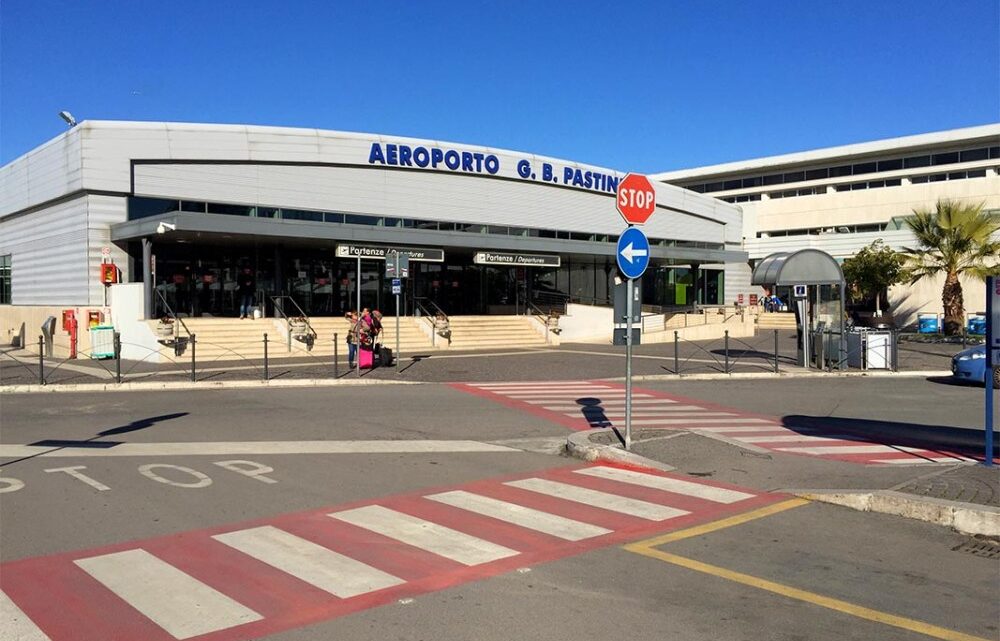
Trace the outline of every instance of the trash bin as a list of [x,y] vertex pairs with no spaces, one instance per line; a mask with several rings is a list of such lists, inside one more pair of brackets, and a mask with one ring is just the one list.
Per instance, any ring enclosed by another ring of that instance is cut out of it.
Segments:
[[848,351],[847,358],[849,367],[861,369],[892,369],[892,365],[896,359],[894,352],[896,348],[892,331],[878,330],[871,330],[864,328],[854,328],[847,336],[847,345]]
[[940,329],[939,319],[937,314],[926,313],[918,314],[918,333],[923,334],[930,334],[939,333]]
[[107,325],[98,325],[90,328],[91,352],[91,358],[97,359],[110,358],[115,358],[114,337],[114,327]]
[[967,333],[970,335],[975,335],[984,336],[986,332],[986,319],[985,314],[981,315],[970,315],[967,322]]

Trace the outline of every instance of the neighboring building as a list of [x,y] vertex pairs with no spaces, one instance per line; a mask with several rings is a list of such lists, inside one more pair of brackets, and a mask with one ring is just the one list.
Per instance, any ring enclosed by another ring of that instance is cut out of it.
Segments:
[[[651,178],[736,204],[743,209],[743,244],[753,263],[774,252],[792,251],[809,247],[824,250],[842,261],[879,237],[896,250],[915,245],[914,237],[901,222],[917,208],[933,209],[936,200],[944,198],[985,203],[986,210],[1000,210],[1000,123],[809,151],[656,174]],[[941,281],[927,280],[914,285],[897,286],[890,293],[890,304],[899,324],[913,323],[917,312],[941,312]],[[964,281],[966,310],[973,313],[985,310],[985,287],[972,281]]]
[[[362,306],[390,309],[390,288],[380,256],[386,247],[413,250],[404,302],[405,314],[424,298],[453,315],[524,313],[526,303],[579,302],[609,305],[615,272],[615,241],[626,225],[615,209],[615,191],[621,172],[523,153],[434,141],[318,130],[234,125],[85,121],[0,169],[0,305],[48,307],[103,306],[107,292],[100,280],[101,261],[112,260],[126,282],[144,282],[150,315],[159,312],[159,292],[178,313],[234,315],[236,274],[249,266],[262,296],[291,295],[309,315],[339,315],[354,307],[359,280]],[[651,239],[653,265],[646,278],[645,302],[655,305],[731,302],[750,280],[739,208],[707,196],[660,183],[656,186],[658,211],[644,228]],[[689,265],[716,265],[700,272],[701,294],[692,280],[678,284],[672,273]],[[356,255],[362,254],[360,279]]]

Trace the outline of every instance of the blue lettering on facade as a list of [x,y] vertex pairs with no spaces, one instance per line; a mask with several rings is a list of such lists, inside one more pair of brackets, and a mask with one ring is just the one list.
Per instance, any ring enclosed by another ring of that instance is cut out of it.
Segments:
[[[429,148],[422,146],[412,147],[408,145],[376,142],[371,145],[368,164],[401,167],[413,167],[438,169],[442,163],[448,170],[496,175],[500,172],[501,164],[497,155],[478,152],[458,151],[453,149]],[[541,165],[541,181],[551,183],[569,185],[583,189],[608,193],[616,193],[620,178],[595,171],[586,171],[572,167],[563,167],[561,179],[552,164],[543,161]],[[531,161],[524,159],[517,162],[516,171],[518,177],[527,180],[536,180]]]
[[413,159],[415,164],[419,167],[423,168],[427,167],[430,161],[430,155],[427,149],[421,146],[414,149],[413,152]]

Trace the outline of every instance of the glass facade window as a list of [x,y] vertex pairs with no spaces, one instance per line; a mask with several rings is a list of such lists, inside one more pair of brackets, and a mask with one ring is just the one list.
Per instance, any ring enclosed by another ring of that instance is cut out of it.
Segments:
[[250,216],[253,211],[253,208],[248,206],[216,203],[208,203],[208,212],[210,213],[228,215]]
[[323,212],[289,209],[281,209],[281,218],[285,220],[297,220],[317,222],[323,222]]
[[902,159],[891,159],[893,160],[878,161],[878,171],[892,171],[899,170],[903,168],[903,163]]
[[960,154],[960,162],[967,162],[985,160],[989,158],[989,148],[981,148],[979,149],[963,151]]
[[255,213],[256,217],[261,218],[270,218],[272,219],[277,217],[278,209],[271,207],[255,207]]
[[875,172],[877,166],[875,162],[868,162],[856,164],[852,166],[852,175],[857,175],[871,173]]
[[935,165],[950,164],[959,162],[959,152],[949,152],[951,153],[934,154],[932,158],[932,164]]
[[189,201],[180,201],[180,211],[206,213],[207,209],[207,203],[203,202]]
[[924,156],[917,156],[904,159],[904,168],[911,168],[928,166],[932,163],[929,154]]
[[823,168],[821,169],[817,169],[809,170],[805,172],[805,179],[808,180],[826,179],[829,175],[829,168]]
[[163,214],[178,211],[180,203],[176,200],[150,198],[136,197],[129,197],[127,202],[128,212],[128,218],[131,220],[144,218]]
[[12,255],[8,254],[0,256],[0,304],[12,304],[11,286],[12,276]]
[[344,214],[344,223],[349,224],[374,226],[378,224],[380,219],[379,218],[361,215],[351,214]]

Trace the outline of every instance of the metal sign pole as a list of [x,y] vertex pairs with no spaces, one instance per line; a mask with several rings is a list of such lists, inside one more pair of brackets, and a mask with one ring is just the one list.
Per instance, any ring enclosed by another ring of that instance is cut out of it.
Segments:
[[986,315],[986,347],[984,371],[985,403],[985,451],[984,464],[988,467],[993,467],[994,423],[993,399],[994,395],[993,385],[994,375],[994,369],[998,364],[994,359],[998,338],[997,333],[1000,329],[994,322],[998,313],[996,308],[997,298],[1000,298],[1000,281],[995,277],[987,277],[987,283],[986,302],[987,306]]
[[632,335],[634,278],[627,279],[627,295],[626,312],[627,316],[626,327],[626,385],[625,414],[626,420],[625,449],[630,451],[631,445],[632,401],[632,348],[633,340]]
[[[395,360],[396,372],[400,372],[400,298],[400,294],[398,290],[395,296],[396,302],[396,317],[395,322],[396,326],[395,333],[395,345],[396,351]],[[400,269],[399,252],[397,251],[395,255],[395,277],[399,278],[401,274]],[[402,283],[402,279],[400,277],[400,283]]]
[[361,257],[360,250],[357,257],[356,286],[356,293],[357,305],[356,309],[358,317],[357,323],[355,327],[355,337],[357,353],[356,354],[356,372],[360,378],[360,352],[362,348],[360,335],[361,311]]

